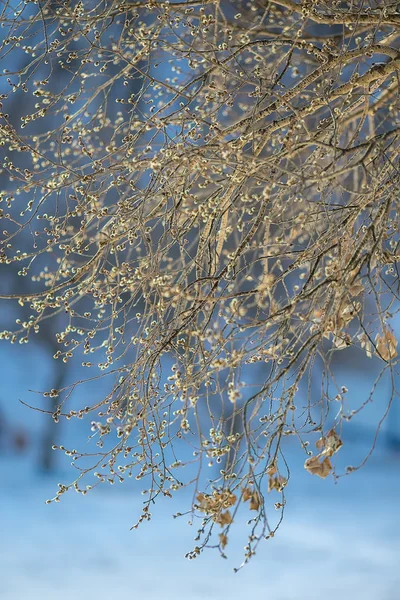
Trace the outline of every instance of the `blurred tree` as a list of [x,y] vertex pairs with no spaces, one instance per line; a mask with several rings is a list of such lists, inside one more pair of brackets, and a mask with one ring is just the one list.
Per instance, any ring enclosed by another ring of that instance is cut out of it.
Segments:
[[[56,402],[54,421],[93,413],[92,431],[98,438],[95,454],[67,450],[79,470],[76,481],[59,489],[56,500],[71,487],[86,494],[83,484],[94,470],[99,482],[122,480],[133,473],[145,481],[147,498],[139,522],[149,519],[149,507],[159,494],[168,496],[185,484],[196,487],[191,513],[202,518],[192,559],[208,544],[215,523],[222,527],[217,544],[223,554],[229,531],[242,502],[253,512],[244,563],[253,555],[259,540],[273,536],[281,520],[290,471],[284,454],[286,437],[298,439],[306,470],[323,478],[333,473],[332,456],[342,447],[341,428],[372,400],[382,378],[388,374],[393,384],[383,417],[395,399],[397,343],[391,323],[398,306],[399,208],[398,44],[400,19],[396,3],[273,0],[144,2],[68,1],[6,3],[1,19],[6,32],[0,51],[8,87],[1,97],[2,172],[9,184],[0,193],[3,227],[0,260],[4,268],[17,264],[21,278],[31,278],[32,288],[2,295],[5,304],[17,300],[30,314],[2,333],[3,339],[25,343],[55,315],[62,315],[66,322],[57,333],[56,359],[67,364],[74,354],[82,354],[82,365],[114,380],[111,394],[76,411],[67,406],[73,387],[49,392]],[[381,366],[370,394],[355,410],[345,385],[335,379],[339,354],[355,368],[361,357],[374,357]],[[280,494],[276,523],[267,509],[267,491]],[[207,480],[203,460],[225,465],[212,480]],[[23,113],[17,121],[10,110],[17,102]],[[23,68],[15,68],[22,53],[30,57]],[[317,396],[310,394],[316,378],[320,382]],[[315,440],[318,452],[314,455],[308,447]]]

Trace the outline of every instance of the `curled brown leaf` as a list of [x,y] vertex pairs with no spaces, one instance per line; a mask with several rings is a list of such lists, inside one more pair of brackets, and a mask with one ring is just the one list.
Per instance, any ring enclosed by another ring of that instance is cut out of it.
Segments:
[[330,461],[329,457],[325,457],[320,463],[319,455],[308,459],[305,463],[305,469],[311,473],[318,476],[322,478],[326,478],[330,474],[332,470],[332,465]]

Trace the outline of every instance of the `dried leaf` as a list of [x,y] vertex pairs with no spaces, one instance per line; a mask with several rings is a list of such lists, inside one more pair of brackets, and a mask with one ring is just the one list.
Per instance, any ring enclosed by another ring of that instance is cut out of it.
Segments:
[[311,473],[317,475],[322,478],[326,478],[330,474],[332,470],[332,465],[330,461],[329,457],[325,457],[323,461],[319,463],[319,455],[314,457],[310,458],[305,462],[305,469]]
[[242,493],[242,497],[244,501],[245,501],[249,500],[252,496],[252,490],[248,489],[250,488],[245,488]]
[[207,509],[208,501],[208,500],[207,496],[203,493],[198,493],[196,498],[199,505],[200,509],[205,510]]
[[278,475],[274,477],[271,476],[269,477],[268,492],[272,491],[274,489],[280,492],[283,485],[286,484],[286,479],[283,477]]
[[223,527],[223,526],[231,524],[233,521],[232,517],[229,511],[230,510],[228,510],[224,512],[219,514],[215,520],[215,521]]
[[360,283],[353,283],[349,288],[349,292],[351,296],[357,296],[364,292],[364,286]]
[[344,349],[350,346],[351,344],[351,338],[348,334],[341,331],[336,335],[336,333],[333,337],[333,342],[334,346],[338,349]]
[[227,508],[228,507],[233,506],[236,502],[237,498],[235,494],[234,494],[229,490],[227,490],[221,494],[217,494],[217,501],[221,503],[223,507]]
[[224,533],[220,533],[219,536],[220,544],[222,549],[224,549],[226,546],[228,542],[228,538]]
[[254,510],[258,511],[261,504],[261,499],[259,493],[256,491],[254,491],[251,497],[250,502],[250,510]]
[[397,341],[395,337],[391,331],[386,329],[382,335],[378,334],[375,339],[376,347],[379,354],[383,359],[387,361],[396,357],[397,355]]
[[331,429],[328,433],[324,440],[325,449],[324,453],[329,456],[335,453],[340,449],[343,444],[342,440],[339,437],[334,429]]
[[277,473],[277,467],[275,462],[273,462],[267,467],[266,472],[269,476],[271,476]]
[[343,301],[339,309],[337,322],[339,330],[348,325],[359,311],[362,305],[358,302],[352,302],[348,303],[347,301]]
[[363,334],[358,335],[358,340],[359,340],[361,344],[361,348],[365,349],[366,356],[369,358],[372,358],[372,345],[368,337],[365,333],[361,333]]
[[220,492],[214,491],[212,495],[208,495],[200,492],[197,496],[197,500],[199,505],[199,510],[203,511],[209,514],[218,515],[221,509],[229,507],[235,504],[237,499],[236,495],[232,493],[229,489]]
[[377,267],[378,263],[378,259],[377,252],[375,252],[370,258],[370,262],[369,264],[371,272]]
[[349,275],[350,284],[348,289],[349,293],[351,296],[355,296],[359,295],[365,291],[364,286],[359,276],[359,267],[357,267],[351,271]]
[[334,429],[331,429],[326,436],[322,436],[315,444],[317,448],[322,451],[318,455],[311,458],[305,463],[312,466],[318,462],[320,458],[332,456],[334,454],[344,445],[342,441]]

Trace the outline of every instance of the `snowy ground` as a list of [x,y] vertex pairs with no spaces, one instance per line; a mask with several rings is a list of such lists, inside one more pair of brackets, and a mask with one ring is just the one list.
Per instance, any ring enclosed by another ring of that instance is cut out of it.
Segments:
[[[171,514],[188,507],[190,500],[183,491],[172,500],[165,499],[155,508],[152,521],[135,531],[129,531],[137,518],[143,497],[134,485],[100,487],[83,497],[72,492],[63,497],[61,503],[46,505],[45,500],[54,495],[58,482],[68,483],[73,473],[65,471],[44,478],[35,467],[42,424],[41,415],[18,404],[18,398],[35,402],[26,392],[27,388],[44,389],[51,368],[41,352],[17,354],[13,347],[2,345],[0,356],[2,363],[1,407],[9,424],[23,428],[30,436],[28,448],[20,457],[0,447],[0,518],[1,532],[0,557],[0,600],[85,600],[89,597],[101,600],[117,597],[152,600],[244,598],[255,597],[270,600],[397,600],[400,596],[400,456],[392,453],[382,443],[363,470],[342,478],[336,486],[332,480],[321,480],[305,472],[301,465],[304,459],[293,453],[292,477],[287,492],[288,502],[284,521],[275,538],[263,543],[251,563],[235,575],[232,569],[241,563],[246,536],[245,525],[238,525],[239,531],[227,546],[229,560],[222,560],[216,551],[209,550],[194,561],[184,560],[184,554],[193,548],[195,531],[187,525],[185,519],[174,520]],[[341,467],[359,462],[368,450],[366,441],[349,428],[342,456],[337,455]],[[358,381],[345,380],[349,390],[363,398],[366,375]],[[61,426],[62,437],[71,434],[83,438],[83,431],[72,422]],[[371,407],[371,426],[382,411],[385,399],[382,395],[382,403]],[[399,424],[392,420],[392,428],[397,431]]]
[[[399,599],[400,515],[397,504],[400,493],[399,460],[378,452],[364,470],[341,479],[338,485],[303,474],[292,480],[286,517],[275,539],[263,543],[253,561],[236,575],[231,570],[241,562],[242,549],[237,541],[230,547],[229,560],[223,560],[211,549],[194,561],[184,560],[184,553],[193,547],[193,530],[184,521],[174,520],[171,515],[188,501],[184,492],[177,496],[181,503],[166,499],[154,512],[153,520],[132,533],[129,528],[134,521],[143,498],[133,486],[101,487],[85,497],[71,493],[58,504],[45,505],[44,500],[53,494],[57,481],[56,475],[46,479],[30,470],[20,459],[0,459],[2,485],[0,500],[2,543],[0,549],[0,599],[5,600],[85,599],[91,597],[101,600],[113,597],[136,598],[143,595],[149,600],[184,598],[240,598],[253,596],[275,600],[332,600],[336,599],[395,600]],[[239,543],[245,542],[245,529],[240,525],[243,536]]]

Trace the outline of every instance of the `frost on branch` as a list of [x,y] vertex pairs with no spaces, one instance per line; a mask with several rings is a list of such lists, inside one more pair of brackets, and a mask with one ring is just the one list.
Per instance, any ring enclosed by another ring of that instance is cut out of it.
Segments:
[[[0,56],[4,67],[0,100],[1,204],[0,276],[10,290],[1,297],[5,313],[17,316],[0,335],[3,340],[25,344],[56,322],[54,359],[66,366],[78,360],[90,381],[101,379],[103,395],[89,402],[80,373],[74,385],[55,390],[53,419],[89,419],[90,451],[58,447],[70,457],[77,472],[72,484],[60,484],[55,501],[71,488],[84,494],[100,482],[122,482],[131,475],[143,484],[144,507],[135,526],[151,519],[150,509],[158,496],[170,497],[183,487],[194,487],[189,520],[198,527],[193,559],[207,546],[216,546],[223,555],[229,544],[228,530],[248,518],[249,534],[244,563],[252,557],[260,540],[272,538],[281,522],[290,475],[289,450],[297,443],[308,471],[323,477],[335,474],[335,456],[350,420],[373,399],[383,377],[397,372],[397,342],[393,319],[398,309],[399,207],[399,16],[394,3],[273,1],[261,4],[252,0],[189,0],[183,2],[88,0],[60,3],[49,1],[5,4],[1,16]],[[341,365],[360,372],[367,367],[378,371],[370,396],[361,398],[342,384]],[[396,397],[395,389],[384,402],[386,414]],[[318,456],[307,449],[320,437]],[[78,409],[71,406],[72,395],[83,399]]]

